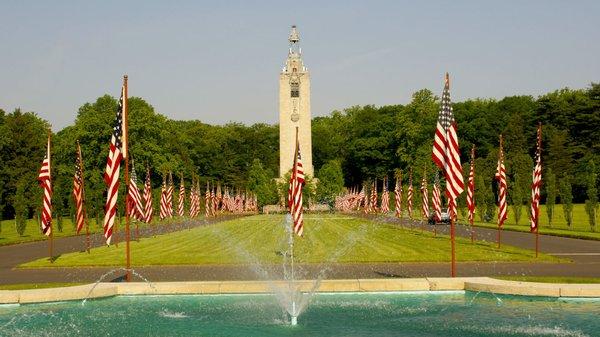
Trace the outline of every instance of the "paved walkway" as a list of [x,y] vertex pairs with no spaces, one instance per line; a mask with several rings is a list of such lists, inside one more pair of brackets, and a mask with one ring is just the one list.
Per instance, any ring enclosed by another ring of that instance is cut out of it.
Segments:
[[[571,259],[573,263],[489,263],[467,262],[457,264],[457,276],[531,275],[600,277],[600,241],[595,241],[540,235],[540,251]],[[0,284],[55,282],[94,282],[113,268],[62,268],[21,270],[13,268],[24,262],[48,256],[47,242],[33,242],[17,245],[0,247]],[[372,263],[365,264],[297,265],[298,278],[314,279],[322,274],[328,279],[361,278],[412,277],[441,277],[450,275],[450,263]],[[161,266],[135,268],[137,272],[152,281],[232,280],[249,280],[260,279],[259,274],[266,274],[273,278],[280,278],[283,273],[281,266],[247,266],[211,265],[209,266]],[[504,231],[502,235],[502,243],[528,249],[534,249],[534,235],[528,233]],[[83,250],[82,237],[69,237],[55,240],[55,253],[60,254]],[[199,221],[170,226],[161,229],[159,233],[176,231],[231,219],[231,217],[222,217],[208,221]],[[497,233],[495,229],[475,228],[477,239],[495,242]],[[416,229],[421,228],[420,223],[392,218],[383,218],[379,217],[375,220],[395,223],[404,226],[411,226]],[[106,276],[105,281],[122,278],[123,271],[118,270]],[[467,226],[457,226],[457,235],[466,237],[470,235]],[[140,238],[159,234],[151,229],[140,230]],[[102,245],[102,238],[100,234],[93,236],[94,247]],[[438,232],[447,233],[449,226],[435,226]],[[426,230],[432,230],[432,226],[425,225]]]

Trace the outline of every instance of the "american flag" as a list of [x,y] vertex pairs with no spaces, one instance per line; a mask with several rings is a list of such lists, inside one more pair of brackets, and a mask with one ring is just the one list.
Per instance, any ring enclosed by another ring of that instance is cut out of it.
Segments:
[[301,237],[303,233],[303,213],[302,206],[303,202],[302,197],[302,190],[305,180],[301,158],[300,148],[298,140],[296,138],[296,151],[293,165],[293,169],[290,180],[289,194],[289,198],[288,202],[293,221],[293,226],[294,232]]
[[52,232],[52,195],[51,170],[50,141],[50,135],[48,135],[47,150],[46,154],[41,166],[38,177],[38,181],[44,192],[43,199],[43,205],[41,217],[41,228],[44,235],[50,236]]
[[166,177],[163,177],[163,184],[161,189],[160,210],[160,215],[159,213],[160,220],[163,220],[169,216],[169,212],[167,194],[167,188]]
[[387,176],[384,180],[382,196],[381,201],[381,213],[385,214],[389,212],[389,192],[387,187],[388,183],[387,180]]
[[371,191],[371,202],[370,200],[371,208],[372,212],[376,212],[378,211],[377,202],[378,198],[377,189],[377,179],[375,179],[373,183],[373,187]]
[[211,211],[210,200],[210,198],[209,183],[207,180],[207,183],[205,195],[205,216],[208,217],[209,217],[211,213],[209,212]]
[[174,212],[173,209],[173,197],[174,187],[172,175],[172,172],[169,172],[169,179],[166,193],[167,213],[169,217],[173,217]]
[[123,112],[126,108],[125,86],[122,86],[121,95],[119,102],[109,147],[109,153],[107,159],[107,163],[104,175],[104,180],[107,186],[107,198],[105,206],[105,214],[103,224],[104,235],[106,240],[106,244],[110,245],[117,208],[118,191],[120,182],[119,177],[121,161],[126,155],[126,142],[123,142],[123,135],[124,125]]
[[471,158],[469,175],[468,182],[467,197],[466,201],[468,210],[468,218],[471,225],[474,223],[475,206],[476,208],[474,196],[475,184],[475,146],[473,145],[471,152]]
[[210,194],[211,202],[211,214],[212,216],[216,216],[217,215],[218,201],[217,199],[215,189],[216,189],[213,185],[213,189],[211,191],[211,196]]
[[144,209],[141,196],[137,184],[137,176],[134,164],[132,159],[130,179],[128,189],[127,201],[129,202],[129,216],[139,221],[143,221],[145,217],[144,216]]
[[538,230],[539,218],[540,189],[542,181],[542,169],[541,154],[542,132],[542,125],[543,124],[539,123],[537,131],[536,158],[536,163],[533,172],[532,182],[531,209],[531,217],[530,221],[531,227],[531,231],[533,232]]
[[76,230],[77,234],[79,234],[84,225],[85,220],[84,209],[84,194],[83,169],[82,157],[80,145],[78,140],[77,145],[77,153],[75,167],[75,172],[73,182],[73,196],[75,204],[76,212]]
[[144,217],[144,222],[149,223],[151,222],[153,215],[153,201],[152,196],[151,181],[150,168],[147,168],[146,177],[144,188],[144,200],[145,204]]
[[399,218],[401,218],[402,214],[402,180],[401,175],[400,173],[396,179],[396,182],[394,190],[395,202],[395,216]]
[[361,190],[358,195],[357,210],[356,208],[357,212],[361,206],[362,203],[363,207],[365,207],[367,206],[363,204],[367,201],[365,199],[366,196],[364,184],[361,188]]
[[185,214],[184,210],[185,198],[185,188],[184,184],[183,175],[181,176],[180,185],[178,199],[178,216],[183,217]]
[[190,199],[189,216],[193,218],[197,215],[198,210],[197,205],[196,181],[192,177],[192,185],[190,189]]
[[449,204],[451,208],[455,208],[455,200],[464,191],[464,186],[457,134],[457,126],[453,114],[450,97],[449,88],[449,76],[447,73],[445,79],[445,84],[442,95],[441,106],[438,118],[436,132],[434,138],[434,142],[432,156],[434,163],[443,171],[446,181],[446,194],[449,200]]
[[422,179],[421,187],[422,199],[422,215],[424,219],[428,219],[429,217],[429,201],[428,184],[426,176],[424,175]]
[[499,155],[497,170],[495,177],[498,182],[499,193],[498,196],[498,204],[499,208],[498,217],[498,226],[502,227],[504,223],[507,218],[507,189],[506,172],[504,164],[503,139],[501,134],[500,136]]
[[432,200],[434,212],[434,219],[437,223],[441,221],[441,192],[439,174],[440,173],[436,172],[435,177],[433,188],[432,196]]
[[409,176],[409,185],[407,193],[407,209],[409,217],[410,218],[412,219],[413,203],[413,193],[412,174],[412,169]]

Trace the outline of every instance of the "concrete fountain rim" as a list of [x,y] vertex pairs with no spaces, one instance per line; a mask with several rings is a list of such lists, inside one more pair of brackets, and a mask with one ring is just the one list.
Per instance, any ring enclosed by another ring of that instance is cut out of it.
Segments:
[[[471,291],[497,294],[550,297],[559,298],[600,298],[600,284],[568,284],[531,282],[500,280],[488,277],[473,277],[439,278],[397,278],[375,279],[338,279],[322,280],[316,292],[327,293],[423,292],[458,291]],[[251,294],[272,293],[272,284],[287,286],[288,281],[197,281],[175,282],[129,282],[88,284],[68,287],[16,290],[0,290],[0,304],[23,304],[80,300],[109,297],[121,295],[181,295],[204,294]],[[299,280],[294,282],[299,291],[308,291],[312,287],[314,280]]]

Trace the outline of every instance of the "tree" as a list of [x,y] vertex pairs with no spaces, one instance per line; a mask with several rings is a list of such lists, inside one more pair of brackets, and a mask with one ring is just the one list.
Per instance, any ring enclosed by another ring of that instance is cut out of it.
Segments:
[[344,182],[342,168],[340,162],[337,160],[330,160],[320,168],[317,176],[319,180],[316,190],[316,197],[318,202],[326,203],[330,206],[333,207],[336,198],[343,190],[344,186]]
[[549,227],[552,227],[554,208],[556,200],[557,194],[556,177],[552,170],[549,167],[546,172],[545,186],[546,188],[546,210],[548,217],[548,223]]
[[15,215],[15,224],[17,233],[21,236],[25,233],[26,227],[26,222],[28,217],[27,206],[27,200],[25,194],[25,188],[26,184],[25,180],[21,179],[17,184],[16,194],[14,198],[13,204]]
[[572,187],[570,181],[570,177],[566,176],[560,179],[560,198],[563,210],[564,217],[566,221],[568,227],[571,228],[572,224],[573,200]]
[[485,184],[483,177],[481,175],[477,175],[475,179],[475,191],[474,195],[476,203],[478,209],[476,210],[479,216],[480,221],[486,221],[486,209],[485,205],[487,204],[487,200],[490,196],[485,193],[489,191],[491,195],[491,188]]
[[587,186],[587,199],[585,202],[585,209],[588,216],[590,226],[593,233],[596,228],[596,217],[598,206],[597,176],[595,164],[593,160],[588,161]]
[[259,206],[262,206],[272,204],[276,204],[278,199],[277,192],[277,186],[272,176],[263,166],[259,159],[254,159],[248,173],[247,189],[257,194],[256,195]]

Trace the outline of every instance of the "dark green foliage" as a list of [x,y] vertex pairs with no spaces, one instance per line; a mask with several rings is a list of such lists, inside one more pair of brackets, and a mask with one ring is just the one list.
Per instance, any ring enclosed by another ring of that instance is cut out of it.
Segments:
[[[518,214],[528,202],[537,122],[542,121],[544,129],[544,167],[552,170],[559,182],[561,202],[566,213],[572,203],[597,200],[597,189],[590,189],[587,163],[591,160],[600,161],[600,144],[597,140],[597,133],[600,128],[600,85],[594,82],[589,88],[580,90],[562,89],[536,98],[529,96],[513,96],[500,99],[475,99],[453,103],[463,163],[468,162],[469,150],[474,143],[477,151],[477,206],[479,216],[492,220],[495,214],[497,186],[493,179],[497,158],[498,136],[501,132],[505,137],[506,164],[509,181],[509,200]],[[278,125],[256,124],[249,127],[238,123],[222,125],[209,125],[197,120],[175,121],[155,112],[154,108],[141,98],[132,97],[129,101],[129,151],[135,159],[141,184],[146,166],[151,166],[154,194],[159,193],[163,173],[170,170],[176,173],[182,172],[187,183],[195,174],[204,188],[207,181],[236,189],[256,189],[261,204],[271,203],[284,198],[280,187],[277,198],[273,193],[279,164]],[[367,181],[389,177],[398,169],[408,172],[409,167],[414,167],[415,196],[423,170],[427,170],[430,183],[436,170],[431,160],[431,151],[440,99],[431,90],[418,90],[407,105],[373,106],[356,106],[312,119],[313,161],[316,173],[334,159],[342,168],[345,187],[356,187]],[[105,94],[94,102],[83,104],[78,111],[74,123],[53,135],[53,172],[55,214],[65,216],[73,212],[71,192],[76,140],[81,142],[85,169],[87,210],[90,217],[102,220],[106,186],[102,179],[117,100]],[[36,176],[44,155],[48,124],[33,113],[19,110],[7,113],[0,109],[0,217],[11,219],[15,216],[17,182],[23,181],[24,211],[29,217],[39,212],[41,189],[37,187]],[[124,198],[120,197],[118,207],[122,214]],[[255,166],[254,159],[260,159],[262,171]],[[462,212],[465,200],[462,196],[459,203]],[[416,210],[421,198],[414,197]],[[121,183],[120,196],[125,194]],[[409,182],[405,173],[404,184]],[[305,201],[312,197],[306,194]]]
[[336,160],[330,160],[319,169],[317,176],[319,180],[316,191],[316,197],[318,202],[328,204],[333,207],[336,197],[343,191],[344,185],[344,178],[340,162]]
[[26,227],[26,221],[28,218],[27,205],[27,201],[25,195],[25,189],[26,183],[24,180],[20,180],[17,184],[16,189],[16,193],[14,197],[15,224],[17,233],[21,236],[24,234]]
[[259,207],[272,204],[277,204],[278,200],[277,187],[275,180],[272,173],[265,169],[259,159],[254,159],[248,173],[248,178],[247,187],[249,191],[256,193]]
[[590,226],[593,233],[596,229],[596,227],[598,204],[597,177],[596,169],[594,161],[590,160],[587,166],[588,171],[587,174],[587,199],[585,202],[585,209],[588,216]]
[[555,204],[557,195],[556,176],[550,168],[546,170],[544,186],[546,187],[546,211],[549,219],[548,224],[550,228],[553,222],[554,208]]
[[572,186],[570,182],[570,177],[566,176],[560,179],[560,197],[563,210],[564,217],[566,221],[568,227],[572,227],[573,209],[573,201]]

